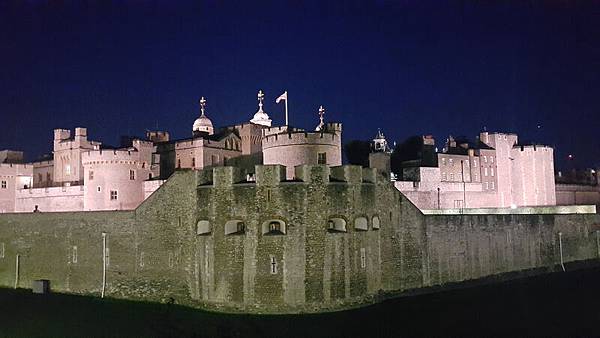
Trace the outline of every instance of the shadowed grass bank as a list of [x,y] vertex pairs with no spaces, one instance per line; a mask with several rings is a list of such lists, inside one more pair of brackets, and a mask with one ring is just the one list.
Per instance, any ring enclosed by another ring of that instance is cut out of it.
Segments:
[[325,314],[266,316],[212,313],[171,304],[147,303],[61,294],[35,295],[29,290],[0,289],[0,337],[348,337],[455,336],[597,336],[600,332],[600,268],[596,267],[563,273],[559,272],[496,284],[390,300],[366,308]]

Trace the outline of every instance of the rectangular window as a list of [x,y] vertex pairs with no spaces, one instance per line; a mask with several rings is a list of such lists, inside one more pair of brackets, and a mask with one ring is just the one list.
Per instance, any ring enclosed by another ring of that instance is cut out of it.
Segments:
[[451,157],[449,160],[449,164],[452,165],[453,165],[453,160]]
[[277,274],[277,265],[276,258],[273,256],[271,256],[270,269],[271,274]]
[[135,180],[135,170],[129,170],[129,179],[131,180]]
[[474,166],[477,167],[478,165],[477,159],[474,159]]
[[484,156],[484,162],[487,163],[488,161],[487,160],[487,156]]
[[447,179],[447,175],[444,171],[444,173],[442,173],[442,181],[446,181]]
[[97,188],[97,192],[101,192],[101,188],[99,185]]
[[66,175],[70,175],[71,173],[71,167],[68,163],[66,166],[65,164],[65,171]]
[[491,191],[492,190],[494,190],[494,182],[490,182]]
[[77,248],[77,246],[73,246],[72,251],[72,263],[77,263],[78,259]]
[[490,168],[492,178],[494,175],[494,168]]
[[485,190],[489,190],[489,182],[486,181],[485,184]]
[[486,166],[484,169],[484,176],[488,177],[486,176],[488,176],[488,169]]
[[181,159],[177,159],[177,168],[181,168]]
[[93,180],[94,176],[94,171],[90,170],[89,173],[89,180]]
[[326,153],[318,153],[318,159],[317,164],[326,164],[327,160],[326,159]]
[[114,190],[111,190],[110,193],[110,200],[117,200],[118,198],[118,192]]
[[452,172],[450,175],[450,181],[454,181],[454,175]]
[[3,181],[5,180],[1,181],[1,187],[2,189],[6,189],[7,187],[7,181]]
[[192,168],[195,168],[196,164],[196,160],[195,157],[192,157]]
[[446,158],[442,158],[442,164],[445,165],[446,165]]
[[211,155],[211,165],[213,165],[213,166],[218,164],[218,156],[215,155]]
[[492,156],[490,156],[490,159],[491,163],[494,163],[494,157]]
[[361,268],[366,268],[366,250],[365,248],[361,248],[360,253],[361,251]]

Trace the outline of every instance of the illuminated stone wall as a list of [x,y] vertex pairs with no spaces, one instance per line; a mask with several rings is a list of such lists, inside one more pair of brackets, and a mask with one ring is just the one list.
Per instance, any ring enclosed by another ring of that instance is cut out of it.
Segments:
[[[29,288],[33,279],[50,279],[54,291],[98,295],[102,287],[102,232],[107,233],[107,297],[167,301],[172,298],[176,303],[220,311],[237,311],[257,313],[319,312],[366,305],[403,292],[410,292],[426,287],[536,268],[559,268],[561,253],[565,262],[598,258],[598,220],[592,207],[577,209],[571,207],[518,210],[511,214],[480,210],[480,214],[423,214],[380,173],[355,166],[300,166],[294,169],[298,181],[285,181],[286,167],[273,165],[255,167],[256,181],[247,182],[242,171],[233,167],[221,167],[203,171],[178,171],[134,211],[8,214],[0,215],[0,286],[14,287],[16,272],[16,254],[20,255],[18,286]],[[273,234],[265,231],[273,220],[285,224],[282,233]],[[240,233],[230,233],[232,221],[243,222]],[[337,227],[345,221],[345,229]]]

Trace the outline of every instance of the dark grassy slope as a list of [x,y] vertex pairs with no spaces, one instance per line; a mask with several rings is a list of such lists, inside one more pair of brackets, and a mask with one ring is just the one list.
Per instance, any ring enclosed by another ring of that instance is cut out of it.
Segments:
[[328,314],[297,316],[257,316],[216,314],[168,304],[155,304],[56,294],[47,296],[33,295],[27,290],[0,289],[0,337],[340,337],[359,336],[363,337],[432,336],[492,336],[496,335],[517,336],[600,336],[600,267],[563,273],[557,273],[483,286],[391,300],[367,308]]

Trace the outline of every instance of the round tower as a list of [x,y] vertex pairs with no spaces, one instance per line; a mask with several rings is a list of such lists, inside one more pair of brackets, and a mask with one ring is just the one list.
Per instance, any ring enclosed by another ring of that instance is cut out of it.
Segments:
[[84,169],[84,210],[129,210],[134,209],[144,200],[143,181],[149,178],[150,172],[150,163],[141,160],[140,153],[135,150],[97,150],[82,153],[82,162]]
[[293,131],[267,135],[262,139],[263,159],[263,164],[278,164],[286,166],[286,179],[294,179],[295,166],[306,164],[322,164],[330,166],[337,166],[342,164],[341,145],[341,123],[326,123],[319,132]]

